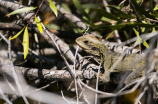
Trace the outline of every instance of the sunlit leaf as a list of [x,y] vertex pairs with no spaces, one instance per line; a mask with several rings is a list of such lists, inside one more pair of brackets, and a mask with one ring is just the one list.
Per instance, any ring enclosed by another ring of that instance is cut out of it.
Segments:
[[53,0],[49,0],[49,5],[51,9],[54,13],[56,16],[57,18],[57,9],[55,5],[52,1]]
[[25,7],[20,9],[19,9],[12,12],[6,15],[7,16],[13,15],[16,14],[25,12],[33,10],[37,8],[38,7]]
[[147,43],[144,39],[143,44],[146,48],[150,48],[149,47],[148,43]]
[[114,31],[112,31],[106,38],[106,40],[112,35]]
[[141,32],[144,32],[145,31],[145,27],[142,27],[141,30]]
[[143,45],[147,48],[149,48],[149,47],[148,43],[144,40],[142,39],[144,38],[140,38],[139,36],[139,32],[134,28],[133,29],[138,38],[136,42],[134,43],[134,47],[139,44],[140,44],[142,40],[143,40]]
[[134,42],[134,47],[141,43],[142,39],[142,38],[139,37],[135,43]]
[[139,33],[134,27],[133,29],[137,37],[139,37]]
[[26,27],[24,32],[23,39],[23,46],[24,56],[24,60],[27,56],[29,47],[29,39],[28,28]]
[[154,11],[156,11],[158,9],[158,5],[157,4],[153,10]]
[[102,16],[101,21],[111,22],[112,20],[108,18],[104,17],[103,18]]
[[[146,27],[145,29],[145,27],[141,27],[141,31],[142,33],[145,32]],[[147,24],[146,21],[142,21],[142,23]]]
[[59,30],[62,28],[60,27],[59,26],[59,25],[51,23],[50,24],[46,24],[45,27],[52,29]]
[[156,31],[155,28],[156,27],[152,28],[152,32],[155,32]]
[[15,39],[17,37],[21,34],[24,29],[23,27],[23,29],[11,38],[8,39],[10,40]]
[[43,30],[42,25],[39,19],[35,16],[35,21],[38,28],[41,34],[43,33]]

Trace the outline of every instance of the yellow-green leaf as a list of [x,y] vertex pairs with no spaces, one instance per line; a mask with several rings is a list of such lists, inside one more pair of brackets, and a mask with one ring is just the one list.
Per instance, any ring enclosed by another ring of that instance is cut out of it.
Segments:
[[155,32],[156,31],[154,26],[152,29],[152,32]]
[[43,30],[42,25],[39,19],[35,16],[35,21],[38,28],[41,34],[43,33]]
[[27,56],[29,47],[29,39],[28,28],[26,27],[24,32],[23,39],[23,46],[24,56],[24,60]]
[[107,22],[111,22],[112,20],[108,18],[104,17],[102,17],[101,20]]
[[49,5],[52,10],[56,16],[57,18],[57,9],[55,5],[52,1],[53,0],[49,0]]
[[11,38],[8,39],[10,40],[14,39],[18,36],[19,36],[24,29],[23,27],[23,29]]
[[144,39],[143,44],[146,48],[150,48],[149,47],[148,43],[147,43]]
[[134,47],[138,45],[140,42],[141,44],[142,38],[139,37],[135,43],[134,42]]
[[153,10],[154,11],[156,11],[158,9],[158,5],[157,4]]
[[139,33],[134,27],[133,29],[134,31],[137,36],[138,37],[139,37]]
[[106,40],[113,34],[114,30],[106,37]]
[[16,14],[25,12],[33,10],[37,8],[38,7],[25,7],[20,9],[19,9],[12,12],[6,15],[7,16],[13,15]]
[[70,8],[66,3],[62,3],[61,5],[64,9],[70,13],[71,13],[71,9]]
[[145,27],[141,27],[141,32],[145,32]]

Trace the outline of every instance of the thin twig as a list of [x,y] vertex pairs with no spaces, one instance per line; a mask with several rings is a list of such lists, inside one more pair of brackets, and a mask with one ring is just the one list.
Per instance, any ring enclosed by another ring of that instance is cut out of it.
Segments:
[[14,104],[6,97],[0,87],[0,93],[4,100],[9,104]]
[[[97,75],[96,84],[96,90],[98,90],[98,85],[100,73],[100,70],[102,62],[100,62],[100,63]],[[97,93],[95,93],[95,104],[97,104],[97,100],[98,96],[97,98]]]
[[[77,82],[76,79],[77,81],[76,77],[77,79],[76,73],[76,69],[75,71],[76,65],[76,60],[74,60],[74,71],[73,69],[74,73],[75,79],[74,77],[75,84],[76,94],[77,100],[77,104],[78,104],[79,101],[78,94]],[[75,59],[76,59],[79,47],[78,45],[75,53]]]
[[9,55],[10,63],[12,67],[11,66],[11,71],[15,80],[15,82],[21,95],[24,100],[26,104],[30,104],[29,103],[24,95],[24,94],[21,87],[16,74],[15,71],[14,66],[12,61],[11,52],[11,47],[10,40],[7,40],[0,32],[0,35],[5,41],[8,45],[8,49]]

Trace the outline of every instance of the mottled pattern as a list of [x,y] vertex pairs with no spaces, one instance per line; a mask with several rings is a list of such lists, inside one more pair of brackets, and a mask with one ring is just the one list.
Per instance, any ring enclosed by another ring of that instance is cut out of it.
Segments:
[[[127,78],[126,78],[125,82],[126,84],[129,83],[134,80],[141,77],[145,69],[146,61],[146,56],[142,54],[143,55],[136,54],[124,55],[119,53],[113,52],[109,50],[95,37],[93,35],[87,34],[87,35],[80,37],[76,39],[76,43],[81,47],[87,52],[95,56],[100,57],[102,62],[103,62],[104,69],[105,71],[102,75],[103,79],[105,79],[105,82],[109,82],[110,80],[110,73],[115,72],[122,72],[131,71],[131,72]],[[114,66],[116,67],[111,67],[116,63],[114,62],[119,62]],[[118,61],[116,60],[121,59]]]

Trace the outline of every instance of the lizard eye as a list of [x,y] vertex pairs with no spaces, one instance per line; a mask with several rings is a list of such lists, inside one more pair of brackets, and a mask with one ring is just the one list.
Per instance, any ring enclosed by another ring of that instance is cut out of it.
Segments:
[[86,41],[85,39],[84,43],[88,43],[87,39]]
[[96,50],[96,47],[92,47],[92,50]]

